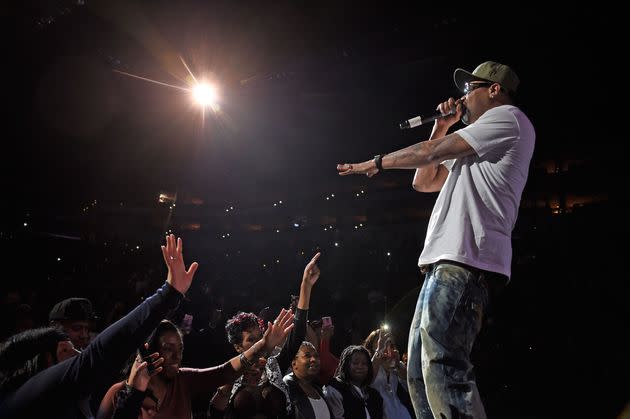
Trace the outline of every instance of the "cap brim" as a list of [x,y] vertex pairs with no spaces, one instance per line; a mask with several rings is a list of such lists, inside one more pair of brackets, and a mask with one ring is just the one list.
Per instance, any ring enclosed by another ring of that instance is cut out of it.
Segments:
[[457,68],[454,72],[453,76],[454,78],[454,82],[457,88],[462,92],[464,92],[465,84],[472,81],[479,80],[485,80],[476,76],[469,72],[461,68]]

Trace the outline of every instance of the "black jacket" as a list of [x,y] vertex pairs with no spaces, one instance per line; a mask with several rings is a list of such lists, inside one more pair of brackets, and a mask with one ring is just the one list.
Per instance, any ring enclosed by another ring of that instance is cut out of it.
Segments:
[[0,418],[27,418],[40,417],[42,411],[46,412],[47,417],[63,418],[77,417],[77,401],[100,389],[105,385],[110,385],[118,380],[120,370],[128,359],[147,338],[171,309],[176,308],[183,296],[166,282],[154,295],[148,298],[127,315],[101,332],[79,355],[48,368],[34,376],[21,386],[18,390],[0,402]]
[[[288,391],[283,381],[283,376],[290,366],[293,359],[299,350],[302,344],[305,339],[308,316],[308,310],[295,308],[294,326],[289,335],[279,354],[275,356],[276,362],[271,362],[269,358],[265,367],[268,382],[282,392],[287,399]],[[223,415],[223,419],[232,419],[236,417],[234,410],[234,399],[237,393],[243,389],[242,376],[235,382],[230,399],[229,404]],[[283,418],[287,416],[283,415],[278,417]],[[290,401],[287,400],[287,406]]]
[[[292,372],[284,377],[284,381],[288,388],[292,411],[291,417],[298,419],[316,419],[312,406],[306,394],[299,385],[298,380]],[[315,384],[314,387],[322,399],[326,402],[331,418],[334,417],[332,412],[328,403],[324,397],[322,388]]]
[[341,381],[335,377],[328,385],[337,390],[343,398],[344,417],[348,419],[366,419],[365,410],[366,406],[371,418],[372,419],[383,419],[383,399],[377,390],[370,387],[369,386],[363,389],[366,399],[361,398],[354,390],[350,384]]

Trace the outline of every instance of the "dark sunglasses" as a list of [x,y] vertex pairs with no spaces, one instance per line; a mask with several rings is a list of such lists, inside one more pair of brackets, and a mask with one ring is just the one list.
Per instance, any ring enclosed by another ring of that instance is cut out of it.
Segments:
[[489,82],[466,82],[464,86],[464,91],[463,89],[464,94],[468,94],[470,93],[474,90],[480,87],[486,86],[490,86],[493,84]]

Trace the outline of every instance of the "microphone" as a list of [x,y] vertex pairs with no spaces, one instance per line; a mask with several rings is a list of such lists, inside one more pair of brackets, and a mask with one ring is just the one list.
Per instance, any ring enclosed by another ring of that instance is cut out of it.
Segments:
[[[439,111],[433,115],[426,117],[420,116],[412,118],[403,122],[399,124],[400,129],[408,129],[435,121],[436,119],[455,114],[456,112],[456,107],[453,107],[449,113],[445,114],[440,113]],[[463,108],[464,115],[467,109]]]

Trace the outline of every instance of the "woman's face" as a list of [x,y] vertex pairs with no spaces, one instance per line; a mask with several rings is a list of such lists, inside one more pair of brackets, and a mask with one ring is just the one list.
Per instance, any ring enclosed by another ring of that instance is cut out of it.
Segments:
[[241,353],[246,351],[262,338],[262,332],[259,327],[254,326],[242,332],[242,340],[241,344],[234,344],[235,348],[238,353]]
[[168,331],[160,336],[158,349],[160,356],[164,358],[163,369],[162,374],[168,379],[173,379],[177,374],[181,365],[183,349],[183,343],[179,333],[170,331]]
[[356,352],[351,355],[349,366],[350,381],[354,384],[361,386],[367,378],[369,369],[369,362],[368,358],[366,354],[362,352]]
[[318,377],[320,369],[320,358],[318,352],[314,348],[309,345],[302,345],[292,362],[292,368],[295,375],[300,379],[308,381],[314,381]]

